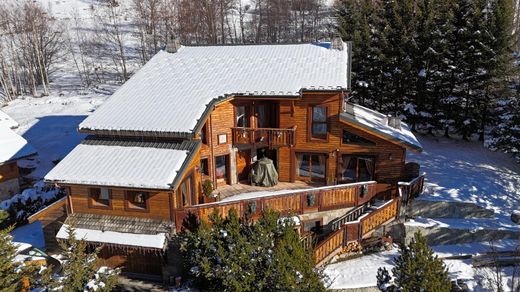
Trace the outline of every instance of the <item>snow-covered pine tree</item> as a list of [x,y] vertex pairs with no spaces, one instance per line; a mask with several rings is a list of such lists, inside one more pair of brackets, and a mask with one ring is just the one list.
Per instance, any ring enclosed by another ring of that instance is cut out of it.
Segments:
[[395,284],[402,292],[427,291],[449,292],[451,288],[451,283],[449,278],[447,269],[442,260],[438,258],[427,244],[426,239],[419,233],[415,233],[413,240],[407,245],[400,246],[400,255],[394,259],[395,266],[392,270]]
[[495,111],[498,122],[493,128],[489,138],[485,141],[486,146],[493,150],[500,150],[511,154],[520,164],[520,97],[518,91],[513,95],[508,96],[504,93],[504,97],[496,102]]
[[67,225],[68,239],[64,240],[59,243],[63,253],[63,266],[62,275],[58,277],[51,274],[51,269],[47,269],[43,277],[43,284],[47,287],[67,292],[84,291],[90,291],[109,292],[117,285],[119,269],[114,270],[104,267],[98,268],[98,259],[97,255],[99,248],[94,250],[94,252],[88,252],[87,242],[81,239],[77,239],[74,226]]
[[355,102],[375,108],[380,109],[382,105],[381,83],[380,40],[380,33],[382,25],[380,4],[376,1],[356,0],[343,0],[336,2],[335,7],[337,13],[338,29],[344,41],[352,41],[353,45],[352,64],[352,90],[351,97]]
[[22,264],[14,261],[16,254],[16,248],[12,242],[12,238],[8,233],[12,230],[9,228],[4,230],[0,230],[0,290],[3,291],[10,292],[21,291],[23,283],[23,275],[20,271],[24,268]]

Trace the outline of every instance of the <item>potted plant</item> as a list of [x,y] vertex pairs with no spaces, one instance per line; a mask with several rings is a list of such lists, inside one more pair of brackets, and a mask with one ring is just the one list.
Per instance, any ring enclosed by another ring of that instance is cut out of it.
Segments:
[[205,203],[214,202],[216,201],[216,197],[214,196],[213,195],[213,183],[211,180],[207,179],[202,183],[202,187],[204,195],[205,195],[204,200]]

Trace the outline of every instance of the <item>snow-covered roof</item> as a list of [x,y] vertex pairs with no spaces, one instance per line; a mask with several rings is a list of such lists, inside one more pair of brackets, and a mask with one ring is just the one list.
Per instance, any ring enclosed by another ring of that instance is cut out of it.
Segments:
[[[112,231],[106,231],[91,229],[75,228],[76,238],[95,243],[105,243],[121,245],[163,249],[167,239],[165,233],[153,234],[139,234],[127,233]],[[63,224],[56,236],[59,239],[68,239],[67,225]]]
[[188,164],[196,149],[200,146],[200,142],[164,143],[153,143],[126,141],[109,141],[93,139],[86,139],[74,149],[45,176],[45,180],[58,183],[113,186],[164,190],[171,189],[179,172]]
[[167,133],[173,135],[183,135],[192,134],[197,128],[198,122],[204,115],[208,104],[216,99],[233,95],[299,96],[302,90],[342,90],[348,87],[347,72],[349,44],[343,44],[343,50],[332,49],[328,43],[313,44],[253,45],[212,46],[183,46],[175,53],[159,52],[99,108],[79,125],[80,131],[86,132],[96,130],[112,131],[113,135],[118,131]]
[[22,137],[16,133],[8,127],[4,126],[0,126],[0,164],[16,160],[36,154],[36,150]]
[[15,128],[17,128],[19,125],[16,121],[7,114],[1,110],[0,111],[0,127],[4,126],[12,129]]
[[85,240],[89,242],[101,244],[106,243],[118,245],[143,247],[161,249],[165,247],[166,240],[173,231],[173,223],[169,221],[157,219],[93,214],[73,213],[68,216],[56,237],[62,239],[67,239],[69,236],[68,226],[73,225],[76,233],[76,238]]
[[383,114],[365,107],[352,103],[347,103],[346,112],[340,113],[340,119],[348,123],[352,123],[365,129],[376,133],[383,137],[399,143],[415,151],[422,151],[422,146],[410,129],[406,123],[402,122],[400,129],[393,127],[388,124],[388,117]]

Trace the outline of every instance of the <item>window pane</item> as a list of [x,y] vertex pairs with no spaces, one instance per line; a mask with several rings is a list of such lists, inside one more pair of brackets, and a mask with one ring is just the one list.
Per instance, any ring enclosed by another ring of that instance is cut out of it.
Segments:
[[202,174],[208,176],[209,176],[209,172],[208,159],[201,159],[201,166],[200,164]]
[[216,162],[216,167],[215,165],[216,175],[217,179],[224,179],[227,177],[226,170],[226,156],[219,156],[215,158]]
[[314,123],[312,126],[312,133],[315,135],[326,135],[327,133],[327,124],[321,123]]
[[266,128],[268,127],[266,121],[266,115],[265,110],[266,110],[264,105],[261,105],[256,107],[257,126],[257,127],[262,128]]
[[185,206],[187,205],[188,195],[187,185],[186,181],[182,183],[181,186],[182,202],[183,206]]
[[107,188],[101,188],[100,191],[100,195],[99,199],[102,200],[109,200],[110,196],[110,190]]
[[322,155],[312,155],[311,157],[312,177],[323,178],[324,180],[325,176],[325,157]]
[[313,107],[313,122],[326,122],[326,108],[324,107]]
[[298,171],[297,175],[300,176],[305,177],[309,177],[310,175],[310,156],[306,154],[297,154],[298,167]]
[[359,175],[358,180],[361,181],[365,181],[372,180],[373,175],[373,160],[368,158],[359,158],[359,170],[358,168]]
[[246,107],[244,106],[237,106],[236,108],[235,106],[236,118],[236,126],[239,127],[248,127],[248,122],[246,114]]
[[147,202],[148,197],[148,193],[146,192],[129,191],[128,190],[127,195],[128,204],[130,208],[139,209],[146,209],[147,207],[146,200]]
[[342,139],[342,143],[347,144],[354,144],[371,145],[375,145],[376,143],[364,138],[357,135],[355,135],[345,130],[343,130]]
[[357,163],[357,158],[344,155],[342,158],[343,162],[342,179],[342,180],[349,181],[356,181],[357,179],[356,169]]

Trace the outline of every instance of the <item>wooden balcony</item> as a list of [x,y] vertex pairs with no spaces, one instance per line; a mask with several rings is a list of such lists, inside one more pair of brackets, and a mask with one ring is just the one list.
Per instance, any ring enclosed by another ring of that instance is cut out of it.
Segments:
[[242,199],[230,199],[218,202],[198,205],[181,210],[176,210],[176,227],[180,232],[183,219],[190,213],[194,214],[201,220],[207,221],[210,214],[216,209],[224,217],[228,215],[229,210],[234,209],[241,218],[247,215],[254,219],[259,218],[264,210],[272,210],[284,215],[290,214],[294,215],[353,207],[364,204],[374,198],[376,194],[377,183],[374,181],[329,186],[279,192],[272,195],[264,195]]
[[275,147],[284,146],[294,146],[296,142],[295,134],[296,130],[296,127],[286,129],[276,128],[256,128],[234,127],[232,130],[233,144],[260,144],[265,145],[271,148]]

